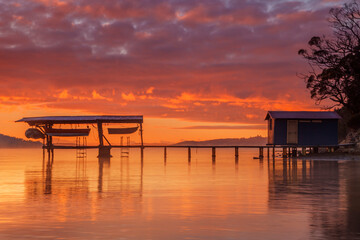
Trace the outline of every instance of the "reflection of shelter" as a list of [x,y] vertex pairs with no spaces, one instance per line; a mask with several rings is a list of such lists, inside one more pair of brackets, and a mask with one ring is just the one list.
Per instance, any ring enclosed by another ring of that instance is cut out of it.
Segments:
[[103,124],[115,124],[119,123],[124,124],[139,124],[135,127],[125,128],[108,128],[108,134],[128,134],[136,132],[139,128],[141,139],[141,147],[143,147],[143,130],[142,126],[143,120],[143,116],[116,116],[60,116],[38,117],[23,118],[15,122],[26,122],[31,126],[35,127],[33,130],[29,129],[26,134],[30,137],[41,138],[46,138],[46,147],[53,148],[53,137],[71,137],[88,136],[91,128],[78,128],[74,129],[68,128],[54,128],[55,124],[64,126],[68,125],[91,124],[96,124],[99,138],[99,146],[100,148],[105,146],[104,139],[110,147],[112,146],[104,134],[103,129]]
[[268,121],[268,144],[275,145],[286,145],[309,146],[329,146],[338,144],[338,121],[341,117],[335,112],[327,112],[323,111],[318,112],[302,111],[269,111],[264,119]]

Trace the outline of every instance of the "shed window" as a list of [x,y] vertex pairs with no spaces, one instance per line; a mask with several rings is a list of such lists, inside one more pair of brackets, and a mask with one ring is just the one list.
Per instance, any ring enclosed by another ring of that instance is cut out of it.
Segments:
[[312,121],[310,120],[299,120],[300,123],[310,123]]
[[322,123],[322,120],[312,120],[313,123]]
[[272,119],[270,117],[269,122],[269,130],[272,130]]

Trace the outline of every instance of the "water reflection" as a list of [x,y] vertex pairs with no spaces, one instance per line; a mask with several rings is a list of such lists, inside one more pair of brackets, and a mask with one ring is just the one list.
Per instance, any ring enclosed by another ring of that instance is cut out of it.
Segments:
[[341,239],[355,239],[359,238],[360,214],[359,196],[360,190],[360,182],[358,176],[354,178],[355,172],[359,173],[359,164],[352,162],[324,161],[317,161],[290,159],[285,159],[281,161],[269,161],[268,175],[269,177],[269,208],[286,212],[299,211],[303,211],[309,213],[309,230],[312,238]]
[[252,159],[258,152],[241,150],[234,159],[234,150],[219,150],[216,154],[216,161],[213,161],[211,149],[193,151],[189,162],[187,149],[179,150],[148,150],[144,152],[130,150],[126,154],[120,149],[112,152],[113,158],[97,158],[97,151],[90,151],[85,154],[76,154],[72,151],[45,152],[34,157],[25,150],[18,153],[12,152],[18,161],[0,156],[1,182],[0,197],[0,239],[10,239],[26,232],[28,238],[37,239],[41,237],[51,239],[76,236],[80,239],[186,239],[356,239],[360,239],[358,227],[360,223],[359,201],[360,185],[360,163],[348,161],[316,161],[292,159]]
[[[53,151],[48,151],[47,160],[45,160],[45,154],[43,156],[43,162],[45,163],[46,161],[45,179],[44,195],[45,194],[51,194],[52,186],[52,168],[54,157]],[[44,169],[43,167],[43,171],[44,173]],[[45,164],[43,164],[44,167]],[[43,151],[45,152],[45,150]]]

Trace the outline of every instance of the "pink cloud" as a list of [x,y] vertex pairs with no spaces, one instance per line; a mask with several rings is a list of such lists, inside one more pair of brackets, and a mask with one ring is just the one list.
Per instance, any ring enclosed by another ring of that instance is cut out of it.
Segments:
[[[266,109],[309,109],[315,107],[297,73],[306,71],[306,64],[297,54],[298,49],[306,46],[308,39],[319,32],[328,33],[327,13],[331,4],[327,3],[322,4],[315,0],[307,3],[299,2],[268,1],[258,2],[208,0],[190,1],[104,1],[84,0],[74,1],[18,0],[15,4],[8,2],[0,2],[0,101],[2,105],[20,104],[42,104],[49,108],[78,109],[91,112],[141,114],[157,117],[165,116],[200,121],[261,122]],[[317,7],[309,9],[311,2]]]

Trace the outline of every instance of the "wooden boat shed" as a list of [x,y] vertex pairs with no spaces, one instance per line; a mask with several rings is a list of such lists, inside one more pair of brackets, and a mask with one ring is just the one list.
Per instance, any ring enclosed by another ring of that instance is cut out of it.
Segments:
[[35,138],[45,138],[46,142],[46,147],[50,148],[53,147],[53,142],[52,138],[55,136],[59,137],[82,136],[89,136],[90,128],[75,129],[63,128],[54,128],[54,124],[68,125],[75,124],[95,124],[98,131],[99,141],[99,148],[104,147],[104,140],[111,146],[110,142],[106,138],[103,131],[103,124],[119,123],[126,124],[138,124],[138,127],[124,128],[108,128],[109,134],[129,134],[137,131],[138,130],[140,131],[141,143],[141,147],[143,147],[143,116],[128,116],[108,115],[103,116],[57,116],[35,117],[26,117],[16,121],[17,122],[25,122],[35,128],[28,129],[27,132],[31,136],[35,136]]
[[301,146],[333,146],[338,145],[338,120],[342,118],[335,112],[325,111],[269,111],[264,119],[268,121],[268,145],[278,145]]

